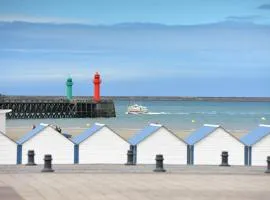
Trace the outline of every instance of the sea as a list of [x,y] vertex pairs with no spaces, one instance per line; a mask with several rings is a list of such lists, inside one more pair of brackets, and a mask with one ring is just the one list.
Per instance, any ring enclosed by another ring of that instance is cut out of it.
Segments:
[[125,100],[115,100],[116,116],[115,118],[87,118],[65,119],[27,119],[7,120],[7,127],[27,127],[41,123],[56,124],[61,127],[84,128],[89,127],[96,122],[107,124],[113,129],[126,129],[133,130],[142,129],[150,123],[160,123],[173,130],[187,130],[196,129],[206,124],[218,124],[229,130],[250,130],[255,128],[260,124],[270,124],[270,102],[226,102],[194,101],[162,100],[146,100],[135,102],[135,103],[148,107],[149,112],[145,114],[127,114],[127,108],[130,102]]

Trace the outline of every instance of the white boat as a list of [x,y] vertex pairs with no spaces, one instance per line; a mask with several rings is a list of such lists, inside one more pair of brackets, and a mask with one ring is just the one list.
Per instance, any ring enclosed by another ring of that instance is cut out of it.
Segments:
[[135,104],[133,105],[128,106],[127,111],[128,114],[143,114],[148,112],[148,111],[147,107],[141,105]]

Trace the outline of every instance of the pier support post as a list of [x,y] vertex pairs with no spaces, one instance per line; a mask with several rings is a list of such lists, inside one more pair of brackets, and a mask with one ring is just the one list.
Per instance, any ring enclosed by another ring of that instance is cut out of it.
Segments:
[[132,150],[128,150],[127,153],[127,161],[126,165],[134,165],[133,158],[133,151]]
[[36,165],[34,160],[34,156],[35,156],[34,150],[28,150],[28,164],[27,162],[26,166],[35,166]]
[[265,173],[269,173],[270,175],[270,156],[267,156],[267,171],[266,169]]
[[162,154],[160,154],[156,155],[156,159],[155,157],[156,163],[156,169],[152,170],[155,172],[166,172],[166,171],[163,167],[163,161],[164,159]]
[[46,154],[44,157],[44,167],[42,171],[43,172],[54,172],[54,170],[52,168],[52,156],[50,154]]
[[219,166],[229,167],[230,165],[228,163],[228,156],[229,156],[227,151],[223,151],[221,155],[221,159],[222,161],[220,165]]

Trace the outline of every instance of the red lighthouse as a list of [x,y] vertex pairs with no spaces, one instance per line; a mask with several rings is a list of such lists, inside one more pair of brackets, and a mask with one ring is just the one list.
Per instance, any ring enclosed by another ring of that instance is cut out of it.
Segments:
[[94,98],[93,96],[94,101],[99,102],[101,100],[100,97],[100,87],[101,81],[100,76],[98,72],[96,72],[94,76],[93,82],[94,84]]

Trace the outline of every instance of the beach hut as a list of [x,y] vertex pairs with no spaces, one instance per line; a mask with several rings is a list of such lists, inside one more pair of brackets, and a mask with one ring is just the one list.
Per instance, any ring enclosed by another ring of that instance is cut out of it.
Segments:
[[241,138],[241,141],[246,145],[245,150],[245,164],[247,165],[260,166],[264,166],[267,164],[266,161],[267,156],[270,156],[270,125],[265,125],[261,124],[261,125]]
[[103,124],[96,123],[84,132],[77,136],[72,139],[76,145],[75,150],[75,162],[82,164],[123,164],[127,162],[127,152],[130,148],[130,144],[115,132],[107,126]]
[[74,143],[58,131],[53,126],[45,124],[41,124],[29,132],[17,141],[18,145],[18,164],[26,164],[28,160],[28,150],[34,150],[35,154],[35,162],[38,164],[44,164],[44,154],[51,154],[53,159],[52,162],[54,164],[74,164]]
[[7,164],[16,164],[17,160],[17,144],[5,134],[1,132],[0,133],[0,165]]
[[188,163],[198,165],[217,165],[221,164],[221,155],[222,151],[227,151],[229,155],[228,160],[230,165],[244,165],[244,150],[245,148],[243,143],[227,131],[222,127],[218,125],[205,124],[205,125],[196,131],[191,134],[185,141],[189,144],[188,149]]
[[157,154],[163,154],[165,164],[187,164],[187,144],[164,126],[160,124],[154,124],[152,123],[137,133],[131,138],[128,140],[133,147],[133,151],[135,155],[134,162],[138,164],[155,164],[155,158]]
[[4,133],[5,135],[6,131],[6,113],[8,113],[12,111],[13,110],[6,110],[0,109],[0,132]]

